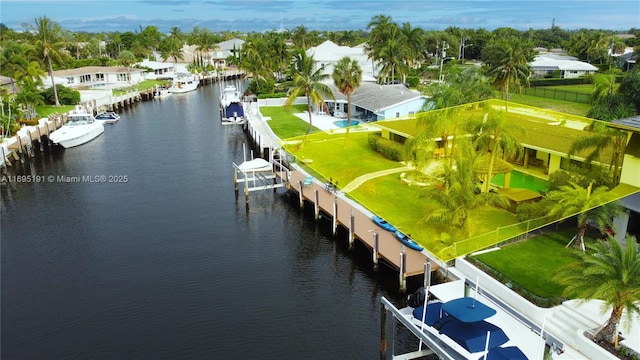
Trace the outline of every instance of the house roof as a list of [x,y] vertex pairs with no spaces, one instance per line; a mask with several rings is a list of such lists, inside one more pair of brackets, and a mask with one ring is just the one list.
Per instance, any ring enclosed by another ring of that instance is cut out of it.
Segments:
[[56,77],[64,77],[82,75],[101,73],[118,73],[141,72],[145,70],[141,69],[122,67],[116,67],[88,66],[79,68],[53,71],[53,75]]
[[[360,86],[351,96],[351,102],[355,105],[371,111],[377,113],[394,106],[418,99],[426,100],[425,96],[410,90],[403,85],[381,85],[363,82]],[[337,100],[347,101],[346,96],[341,93],[336,86],[332,84],[328,84]]]
[[[564,125],[556,119],[549,119],[531,114],[527,114],[523,112],[517,112],[516,105],[509,105],[509,111],[510,115],[507,119],[511,123],[517,124],[523,127],[526,131],[525,135],[519,134],[515,134],[521,144],[529,148],[543,150],[554,154],[563,155],[568,154],[571,145],[578,139],[587,135],[593,135],[594,133],[589,132]],[[385,128],[394,133],[406,136],[416,136],[420,130],[419,120],[391,120],[387,121],[377,122],[376,125]],[[479,108],[476,110],[467,110],[457,115],[463,119],[472,119],[473,117],[482,116],[483,110]],[[610,154],[610,149],[605,149],[600,155],[598,161],[604,162],[608,161]],[[574,155],[577,157],[585,157],[590,152],[586,150]],[[483,102],[495,106],[499,106],[496,101],[490,100]],[[592,122],[593,120],[585,118],[586,123]]]
[[240,50],[245,41],[241,39],[234,38],[234,39],[229,40],[218,43],[217,45],[220,49],[225,50],[233,50],[234,46],[236,50]]
[[581,61],[573,60],[569,57],[554,55],[542,55],[537,57],[529,64],[535,69],[569,70],[580,71],[597,71],[598,68],[590,64]]
[[142,60],[144,61],[134,64],[135,65],[150,68],[154,70],[165,69],[174,68],[174,64],[172,63],[153,61],[146,59]]
[[306,51],[307,55],[313,56],[315,62],[336,62],[345,56],[349,56],[353,58],[359,58],[364,55],[364,51],[362,47],[356,47],[352,48],[347,46],[341,46],[336,44],[329,40],[326,41],[315,47],[311,47]]

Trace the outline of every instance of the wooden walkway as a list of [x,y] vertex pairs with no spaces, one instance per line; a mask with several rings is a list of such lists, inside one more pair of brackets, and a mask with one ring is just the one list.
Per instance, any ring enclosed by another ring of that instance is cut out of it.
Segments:
[[[302,199],[309,202],[314,206],[318,205],[317,210],[329,216],[332,220],[334,216],[334,204],[337,215],[337,225],[341,225],[353,234],[353,238],[360,241],[373,251],[374,245],[374,229],[378,236],[378,256],[397,269],[401,268],[401,261],[402,245],[392,233],[381,228],[371,220],[371,212],[355,202],[349,199],[339,192],[337,194],[327,191],[324,184],[315,179],[310,186],[304,186],[306,175],[299,171],[291,171],[291,189],[302,195]],[[405,247],[406,256],[405,277],[424,274],[424,270],[427,254]],[[439,261],[431,257],[432,271],[437,271]],[[353,214],[353,229],[350,230],[351,214]]]

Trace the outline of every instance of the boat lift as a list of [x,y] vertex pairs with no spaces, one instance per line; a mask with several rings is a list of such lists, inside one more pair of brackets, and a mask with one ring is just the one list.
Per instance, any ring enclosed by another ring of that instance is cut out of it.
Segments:
[[288,186],[290,178],[290,171],[287,167],[284,159],[287,154],[283,154],[281,149],[276,150],[270,149],[269,154],[269,160],[253,159],[253,152],[251,152],[251,159],[247,161],[245,146],[243,143],[244,162],[240,164],[233,163],[234,171],[234,187],[237,200],[239,193],[239,184],[243,183],[244,187],[245,201],[248,208],[249,201],[249,192],[254,191],[271,189],[275,192],[277,188]]

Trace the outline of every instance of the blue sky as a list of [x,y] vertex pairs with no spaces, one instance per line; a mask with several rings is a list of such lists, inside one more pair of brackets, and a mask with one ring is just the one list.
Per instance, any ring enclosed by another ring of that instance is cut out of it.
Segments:
[[0,21],[12,29],[20,29],[23,23],[33,24],[35,17],[46,15],[66,29],[74,31],[135,31],[141,26],[155,25],[163,32],[176,25],[184,31],[191,31],[196,25],[216,31],[262,31],[281,28],[292,29],[302,24],[308,29],[321,30],[355,30],[364,29],[372,16],[380,14],[390,15],[396,23],[410,22],[414,27],[442,30],[449,26],[464,28],[484,28],[490,30],[500,27],[510,27],[520,30],[549,28],[554,18],[556,25],[568,30],[584,28],[627,30],[633,27],[640,28],[640,0],[514,0],[506,1],[472,0],[464,1],[358,0],[85,0],[0,0]]

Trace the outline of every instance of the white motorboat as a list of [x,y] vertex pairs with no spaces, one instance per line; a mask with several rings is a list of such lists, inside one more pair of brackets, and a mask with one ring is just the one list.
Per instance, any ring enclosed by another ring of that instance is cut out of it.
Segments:
[[113,112],[103,112],[95,116],[95,120],[101,121],[105,123],[114,123],[119,121],[120,117],[117,113]]
[[66,122],[61,128],[51,133],[49,138],[52,142],[65,148],[70,148],[84,144],[96,138],[104,132],[104,126],[101,121],[97,121],[92,114],[84,112],[75,112],[69,114]]
[[161,99],[166,98],[172,95],[172,93],[166,88],[162,88],[157,91],[157,93],[156,98]]
[[273,165],[268,161],[264,159],[260,158],[255,159],[246,161],[239,165],[238,164],[238,169],[244,172],[269,172],[273,171]]
[[172,86],[168,89],[170,93],[184,93],[196,90],[199,84],[199,80],[195,76],[189,75],[180,75],[174,79]]
[[222,123],[233,124],[243,124],[246,122],[244,112],[244,107],[241,99],[242,95],[240,91],[233,85],[226,85],[223,90],[220,101]]

